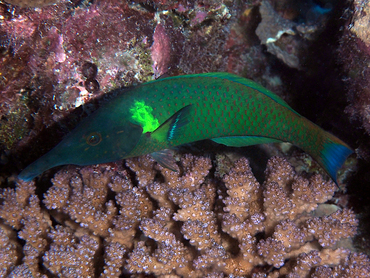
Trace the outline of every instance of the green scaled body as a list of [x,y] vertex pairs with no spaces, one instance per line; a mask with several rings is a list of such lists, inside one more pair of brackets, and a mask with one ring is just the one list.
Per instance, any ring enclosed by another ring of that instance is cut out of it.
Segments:
[[30,180],[46,170],[59,165],[69,164],[86,165],[109,162],[150,153],[159,162],[170,168],[174,168],[173,163],[166,150],[176,146],[204,139],[211,139],[218,143],[235,147],[274,142],[289,142],[295,144],[313,157],[329,174],[336,182],[336,173],[352,150],[342,141],[322,129],[297,113],[280,98],[260,85],[250,80],[226,73],[205,73],[172,77],[155,80],[138,86],[117,96],[83,121],[53,149],[23,170],[19,176],[22,180]]

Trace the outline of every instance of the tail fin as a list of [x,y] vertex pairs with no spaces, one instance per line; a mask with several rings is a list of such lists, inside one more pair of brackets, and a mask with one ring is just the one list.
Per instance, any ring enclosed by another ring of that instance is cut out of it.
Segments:
[[337,183],[336,175],[338,170],[339,170],[345,161],[348,156],[353,153],[353,150],[346,144],[334,136],[326,132],[325,133],[325,137],[323,140],[321,152],[321,156],[317,159],[318,161],[336,183]]

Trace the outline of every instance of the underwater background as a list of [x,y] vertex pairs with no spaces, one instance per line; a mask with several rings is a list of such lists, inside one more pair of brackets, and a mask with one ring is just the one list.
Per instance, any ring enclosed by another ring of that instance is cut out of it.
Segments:
[[[370,1],[306,0],[206,0],[98,1],[76,0],[64,1],[21,0],[0,2],[0,265],[0,277],[301,277],[366,277],[370,276],[370,44]],[[82,167],[71,165],[50,169],[31,182],[20,181],[17,177],[21,170],[52,148],[84,118],[117,93],[116,89],[134,86],[157,78],[205,72],[228,72],[251,79],[280,96],[295,110],[324,129],[340,138],[355,150],[338,173],[338,186],[334,184],[315,161],[299,149],[287,143],[231,148],[208,141],[197,142],[173,150],[179,166],[178,172],[172,172],[158,165],[149,155],[112,163]]]

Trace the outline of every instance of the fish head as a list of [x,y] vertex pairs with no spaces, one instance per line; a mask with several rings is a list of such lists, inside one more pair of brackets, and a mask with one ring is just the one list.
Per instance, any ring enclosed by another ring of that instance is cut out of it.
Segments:
[[91,118],[86,119],[82,122],[55,147],[43,156],[31,164],[22,171],[19,176],[20,179],[28,181],[45,171],[56,166],[68,164],[83,165],[87,165],[111,162],[119,160],[128,157],[139,141],[143,130],[141,126],[130,122],[123,117],[111,115],[108,116],[107,113],[98,113]]
[[108,122],[103,126],[92,126],[76,132],[65,138],[56,148],[56,152],[65,154],[65,150],[71,152],[72,156],[65,157],[63,164],[88,165],[116,161],[128,157],[137,144],[142,134],[142,127],[128,121],[117,125]]

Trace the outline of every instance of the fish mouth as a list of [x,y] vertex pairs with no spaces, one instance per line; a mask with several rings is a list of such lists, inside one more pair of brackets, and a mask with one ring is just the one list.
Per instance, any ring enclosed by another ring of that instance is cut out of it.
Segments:
[[41,158],[37,160],[29,165],[24,169],[21,172],[18,176],[18,178],[27,182],[32,180],[46,170],[51,168],[53,167],[48,167],[46,166],[44,161],[41,156]]
[[[18,176],[19,179],[26,181],[30,181],[45,171],[57,166],[66,164],[61,161],[60,157],[57,152],[53,151],[49,151],[51,152],[47,153],[29,165],[24,169],[21,172]],[[57,161],[60,163],[55,163]]]
[[39,173],[31,172],[28,170],[28,167],[24,169],[18,176],[18,178],[24,181],[28,182],[32,180],[37,176],[39,175]]

